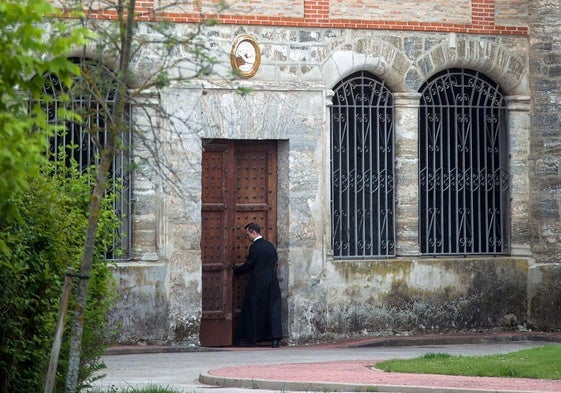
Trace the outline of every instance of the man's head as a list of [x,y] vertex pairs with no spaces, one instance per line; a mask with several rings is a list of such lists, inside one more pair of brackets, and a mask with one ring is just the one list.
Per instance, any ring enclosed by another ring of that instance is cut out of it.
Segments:
[[260,226],[254,223],[250,223],[245,226],[246,234],[246,236],[252,241],[254,241],[256,237],[260,236]]

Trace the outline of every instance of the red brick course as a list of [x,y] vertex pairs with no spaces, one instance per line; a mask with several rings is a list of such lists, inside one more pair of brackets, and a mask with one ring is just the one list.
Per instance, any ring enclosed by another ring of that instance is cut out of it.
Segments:
[[[366,29],[383,30],[399,30],[433,32],[449,32],[475,34],[510,35],[528,35],[528,28],[524,26],[511,26],[497,25],[495,21],[495,0],[471,0],[471,23],[464,24],[409,21],[345,19],[330,19],[329,10],[330,2],[326,0],[304,0],[304,16],[300,18],[296,17],[272,16],[249,14],[239,15],[217,14],[208,14],[188,12],[156,12],[157,3],[152,0],[137,1],[138,20],[148,20],[167,19],[177,23],[199,23],[206,19],[215,19],[222,24],[273,26],[317,28]],[[116,19],[116,13],[112,10],[102,10],[92,10],[92,17],[100,19]]]

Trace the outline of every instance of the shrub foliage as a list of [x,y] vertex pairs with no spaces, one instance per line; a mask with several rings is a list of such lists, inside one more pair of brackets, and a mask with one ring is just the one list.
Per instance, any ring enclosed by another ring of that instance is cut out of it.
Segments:
[[[48,164],[52,167],[43,176],[30,179],[31,190],[12,198],[9,202],[18,213],[19,218],[15,221],[0,215],[0,237],[7,246],[0,253],[0,305],[2,316],[0,327],[0,393],[36,393],[43,390],[55,330],[65,273],[68,267],[73,267],[78,271],[84,241],[83,236],[87,218],[90,188],[87,174],[81,174],[74,168],[59,167],[52,171],[54,164]],[[99,360],[106,344],[105,318],[110,305],[111,268],[104,259],[104,250],[97,250],[91,279],[85,330],[82,342],[81,386],[86,386],[93,372],[103,367]],[[68,356],[69,326],[66,331],[58,369],[57,391],[62,391]],[[110,235],[116,220],[108,205],[101,219],[100,236]],[[69,316],[72,311],[72,304],[69,309]],[[99,244],[107,243],[100,239]]]

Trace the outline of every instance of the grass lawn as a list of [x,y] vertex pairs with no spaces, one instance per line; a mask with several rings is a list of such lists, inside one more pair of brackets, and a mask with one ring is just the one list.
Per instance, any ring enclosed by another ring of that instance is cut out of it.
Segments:
[[547,379],[561,380],[561,345],[546,345],[541,347],[504,354],[471,357],[463,356],[456,356],[440,353],[429,353],[414,359],[384,361],[376,364],[376,368],[386,371],[408,373],[435,374],[473,376],[504,377]]

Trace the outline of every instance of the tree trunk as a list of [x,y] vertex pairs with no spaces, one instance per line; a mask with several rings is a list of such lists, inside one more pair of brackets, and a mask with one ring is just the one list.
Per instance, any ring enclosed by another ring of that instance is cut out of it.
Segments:
[[115,103],[111,113],[108,117],[110,124],[106,142],[101,151],[101,155],[96,174],[96,183],[91,195],[87,229],[84,246],[84,251],[81,262],[74,314],[71,332],[69,363],[66,381],[65,393],[76,393],[80,367],[81,345],[84,329],[86,308],[89,284],[89,277],[92,269],[95,243],[102,203],[107,187],[107,181],[113,159],[120,146],[117,142],[119,135],[123,132],[131,132],[124,124],[128,80],[130,67],[130,61],[136,2],[135,0],[119,0],[117,6],[118,18],[121,34],[121,44],[119,69],[116,75],[121,79],[117,81]]
[[96,237],[101,209],[101,202],[104,197],[107,186],[107,179],[112,160],[116,137],[111,131],[108,135],[107,145],[103,149],[96,176],[96,183],[90,198],[90,205],[87,228],[82,259],[78,279],[76,300],[70,338],[69,361],[66,383],[65,393],[75,393],[77,389],[80,365],[81,343],[83,335],[90,274],[92,268]]

